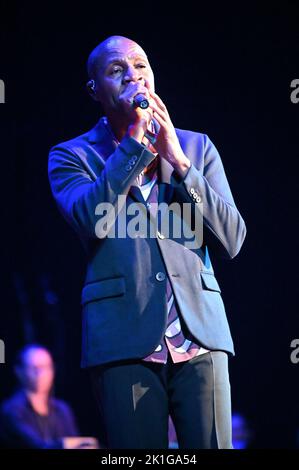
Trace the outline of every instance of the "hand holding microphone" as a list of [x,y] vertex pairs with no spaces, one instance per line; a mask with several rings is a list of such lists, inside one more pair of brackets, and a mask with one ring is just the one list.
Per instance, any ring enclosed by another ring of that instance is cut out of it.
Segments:
[[[146,96],[142,93],[138,93],[133,99],[133,104],[135,108],[140,108],[143,110],[148,108],[150,104],[149,101]],[[144,135],[147,138],[151,145],[154,145],[157,137],[156,134],[146,129]]]
[[142,109],[147,109],[149,106],[149,101],[145,95],[141,93],[139,93],[134,97],[133,102],[133,103],[135,107],[139,107]]
[[135,82],[131,81],[119,96],[119,100],[126,115],[131,122],[128,129],[130,135],[140,142],[141,142],[151,121],[153,113],[151,106],[149,88],[146,82],[144,84],[140,82]]

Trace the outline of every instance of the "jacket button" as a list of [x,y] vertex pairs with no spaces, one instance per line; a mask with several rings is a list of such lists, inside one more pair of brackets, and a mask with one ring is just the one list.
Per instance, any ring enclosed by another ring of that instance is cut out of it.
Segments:
[[198,195],[196,199],[197,203],[200,203],[201,201],[202,200],[200,196],[199,197]]
[[192,195],[193,195],[195,191],[193,187],[190,189],[191,196]]
[[132,168],[132,166],[128,164],[125,166],[125,169],[126,171],[130,171]]
[[136,155],[133,155],[131,158],[132,161],[136,162],[138,158]]
[[165,273],[161,272],[158,272],[155,277],[157,277],[155,278],[159,281],[164,281],[166,277]]

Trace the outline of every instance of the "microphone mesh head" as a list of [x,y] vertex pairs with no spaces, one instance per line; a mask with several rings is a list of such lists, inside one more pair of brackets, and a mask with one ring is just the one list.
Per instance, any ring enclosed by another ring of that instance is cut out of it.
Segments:
[[137,94],[134,99],[134,103],[136,107],[140,107],[141,109],[145,109],[149,107],[149,102],[146,97],[142,94]]

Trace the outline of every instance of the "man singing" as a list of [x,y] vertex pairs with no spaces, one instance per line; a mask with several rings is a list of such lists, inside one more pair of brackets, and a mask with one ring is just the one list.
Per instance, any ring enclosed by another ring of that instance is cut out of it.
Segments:
[[[80,237],[88,256],[88,266],[82,294],[83,323],[82,366],[89,369],[99,408],[107,448],[168,448],[168,415],[173,419],[180,448],[231,448],[231,405],[227,354],[235,354],[218,282],[215,277],[210,255],[231,259],[238,254],[246,234],[245,224],[236,206],[217,150],[207,135],[174,128],[165,104],[155,92],[153,72],[143,49],[131,39],[114,35],[101,43],[91,53],[88,60],[88,90],[93,99],[100,105],[104,115],[92,130],[76,138],[53,147],[49,159],[49,177],[52,191],[60,211]],[[192,244],[184,229],[179,233],[172,227],[161,226],[166,219],[174,223],[179,221],[193,233],[196,242]],[[139,208],[139,224],[146,228],[144,234],[138,230],[132,235],[133,214],[132,205]],[[129,230],[124,234],[119,220],[125,221]],[[164,204],[164,213],[158,210]]]

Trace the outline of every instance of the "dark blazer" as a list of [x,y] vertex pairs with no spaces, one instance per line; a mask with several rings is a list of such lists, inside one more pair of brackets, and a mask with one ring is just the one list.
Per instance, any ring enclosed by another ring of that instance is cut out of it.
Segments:
[[[148,149],[127,135],[118,146],[102,118],[92,130],[76,138],[53,147],[49,157],[49,180],[54,197],[62,214],[78,234],[85,248],[88,259],[86,278],[82,293],[83,327],[82,368],[122,359],[146,357],[157,347],[164,333],[167,319],[165,293],[165,274],[168,273],[182,316],[188,328],[197,340],[207,349],[223,350],[234,354],[233,344],[218,283],[215,277],[209,254],[231,259],[237,255],[245,238],[246,230],[245,224],[234,202],[219,154],[210,139],[204,134],[176,129],[182,149],[192,164],[184,179],[180,179],[168,162],[161,157],[159,165],[159,202],[176,203],[181,207],[187,202],[191,208],[190,230],[198,215],[203,215],[203,239],[197,234],[201,246],[187,247],[184,233],[180,238],[158,234],[157,238],[141,237],[109,237],[104,229],[113,228],[110,217],[114,214],[120,218],[131,203],[144,201],[135,182],[137,176],[155,157]],[[99,209],[98,203],[109,203],[105,213]],[[145,209],[142,216],[147,221],[148,215]],[[185,218],[177,210],[175,217]]]

